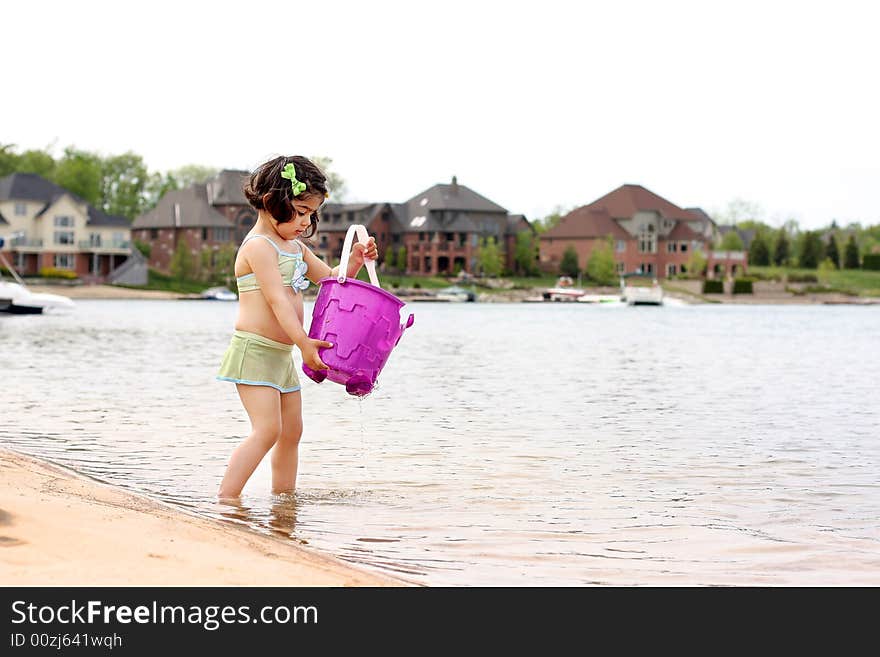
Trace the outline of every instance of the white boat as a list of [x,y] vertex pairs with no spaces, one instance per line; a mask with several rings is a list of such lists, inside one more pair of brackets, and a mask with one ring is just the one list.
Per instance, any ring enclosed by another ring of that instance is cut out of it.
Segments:
[[74,308],[73,300],[65,296],[55,294],[31,292],[24,284],[5,281],[0,281],[0,312],[15,314],[40,314],[46,312],[52,312],[65,311]]
[[219,287],[212,287],[205,290],[200,295],[202,299],[206,300],[229,301],[237,301],[238,299],[237,295],[226,287],[221,286]]
[[605,304],[616,305],[621,305],[622,303],[621,295],[585,294],[575,299],[581,303]]
[[576,301],[585,294],[585,290],[573,287],[573,280],[567,276],[559,276],[554,287],[546,289],[543,293],[544,300],[555,301]]
[[472,291],[456,286],[451,286],[453,287],[444,288],[437,291],[436,296],[437,300],[441,301],[458,302],[472,302],[476,300],[476,294]]
[[[0,280],[0,312],[15,314],[40,314],[46,312],[66,311],[75,307],[72,300],[66,296],[46,293],[35,293],[28,289],[24,282],[4,256],[0,252],[0,262],[11,274],[16,282]],[[0,237],[0,247],[4,246],[3,241]]]
[[621,297],[624,302],[629,305],[652,305],[659,306],[663,304],[663,289],[655,278],[637,272],[637,273],[622,276],[620,280],[621,290]]

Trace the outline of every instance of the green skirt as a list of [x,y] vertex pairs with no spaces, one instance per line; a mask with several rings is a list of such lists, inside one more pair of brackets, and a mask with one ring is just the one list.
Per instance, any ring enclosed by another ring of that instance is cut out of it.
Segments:
[[268,386],[276,389],[283,393],[295,392],[301,388],[292,356],[292,346],[252,333],[236,330],[226,351],[216,378],[220,380],[231,381],[239,384]]

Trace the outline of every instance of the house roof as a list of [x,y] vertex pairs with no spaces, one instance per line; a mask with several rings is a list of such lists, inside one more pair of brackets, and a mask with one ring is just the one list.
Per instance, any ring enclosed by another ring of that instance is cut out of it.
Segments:
[[686,221],[677,221],[676,224],[670,233],[666,236],[665,240],[704,240],[703,236],[691,229]]
[[618,219],[631,218],[637,211],[656,211],[662,218],[673,219],[693,220],[699,218],[690,212],[679,207],[642,186],[635,184],[625,184],[591,203],[586,207],[604,207],[611,218]]
[[213,205],[249,205],[243,191],[244,186],[250,176],[250,172],[245,170],[237,170],[223,169],[206,183],[209,201]]
[[705,212],[702,208],[696,207],[686,208],[686,212],[687,211],[713,226],[717,226],[715,222],[708,213]]
[[472,190],[468,187],[458,183],[454,175],[450,184],[437,184],[409,199],[405,204],[410,207],[413,216],[418,216],[430,211],[449,210],[454,210],[476,212],[501,213],[508,214],[506,209]]
[[605,207],[582,206],[563,216],[558,224],[541,235],[541,239],[588,238],[599,238],[611,235],[616,238],[627,239],[631,237],[609,214]]
[[36,174],[30,173],[15,173],[0,179],[0,200],[31,200],[46,203],[36,216],[40,216],[56,201],[63,195],[68,195],[77,202],[86,205],[88,214],[87,225],[100,226],[114,226],[129,227],[130,223],[124,216],[109,215],[94,207],[75,194],[56,184]]
[[[318,210],[321,217],[321,223],[318,230],[347,230],[352,224],[360,224],[367,226],[381,213],[387,204],[381,203],[326,203]],[[341,221],[333,222],[334,215],[339,215]]]
[[213,207],[208,201],[207,188],[206,184],[194,184],[187,188],[179,190],[173,190],[166,193],[154,208],[136,218],[132,224],[131,228],[152,228],[175,227],[187,228],[196,227],[232,227],[233,223],[224,215]]

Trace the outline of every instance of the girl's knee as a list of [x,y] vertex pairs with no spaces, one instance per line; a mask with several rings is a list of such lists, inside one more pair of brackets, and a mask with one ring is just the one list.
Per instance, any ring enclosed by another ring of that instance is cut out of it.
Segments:
[[302,436],[302,425],[289,427],[286,426],[281,429],[280,442],[286,445],[298,445]]
[[260,444],[264,446],[268,449],[272,447],[281,437],[282,433],[282,427],[280,423],[277,425],[265,425],[258,427],[254,427],[253,432],[254,437],[258,440]]

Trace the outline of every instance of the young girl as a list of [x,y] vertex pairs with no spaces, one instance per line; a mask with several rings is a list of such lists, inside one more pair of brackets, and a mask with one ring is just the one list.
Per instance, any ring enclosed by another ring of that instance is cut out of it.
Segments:
[[[324,278],[338,276],[338,267],[331,269],[298,240],[300,236],[308,238],[316,232],[318,219],[317,211],[327,196],[326,177],[315,164],[301,156],[276,158],[263,164],[252,174],[244,189],[248,202],[259,212],[257,221],[239,248],[234,267],[239,293],[239,311],[232,340],[224,356],[217,379],[236,382],[239,396],[251,422],[251,434],[233,451],[218,493],[219,498],[237,498],[247,481],[267,452],[274,447],[271,458],[273,493],[292,492],[295,488],[298,463],[298,447],[302,431],[300,384],[292,357],[292,345],[299,347],[304,362],[315,370],[328,369],[319,356],[318,348],[333,348],[331,343],[309,338],[304,329],[302,290]],[[354,244],[346,275],[355,278],[366,258],[377,259],[376,241],[371,236],[368,245]]]

